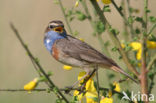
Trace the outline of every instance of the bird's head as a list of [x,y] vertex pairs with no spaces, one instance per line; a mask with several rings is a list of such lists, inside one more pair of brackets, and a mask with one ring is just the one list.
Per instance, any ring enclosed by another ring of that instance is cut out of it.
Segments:
[[63,22],[58,20],[56,20],[49,22],[49,23],[47,27],[45,32],[44,43],[46,47],[48,50],[48,51],[52,52],[51,49],[51,48],[53,44],[56,40],[66,38],[67,36],[66,31],[65,31]]
[[58,20],[54,20],[54,21],[49,22],[48,26],[46,30],[46,32],[51,31],[57,32],[57,33],[61,34],[65,32],[66,32],[64,28],[64,26],[63,22]]

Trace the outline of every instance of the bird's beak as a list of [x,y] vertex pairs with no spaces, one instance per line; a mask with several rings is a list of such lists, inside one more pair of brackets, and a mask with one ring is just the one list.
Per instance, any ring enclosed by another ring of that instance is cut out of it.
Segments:
[[63,32],[63,27],[56,27],[52,29],[55,31],[61,33]]

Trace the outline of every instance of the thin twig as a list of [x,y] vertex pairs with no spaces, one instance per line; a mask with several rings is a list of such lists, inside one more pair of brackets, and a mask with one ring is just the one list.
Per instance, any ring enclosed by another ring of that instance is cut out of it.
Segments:
[[127,66],[129,70],[133,72],[136,76],[139,76],[139,74],[136,69],[130,62],[130,61],[125,52],[121,46],[121,44],[118,38],[117,39],[117,34],[114,32],[109,31],[109,30],[111,26],[107,20],[106,19],[101,9],[96,1],[97,0],[90,0],[91,3],[95,9],[101,21],[106,27],[108,31],[109,35],[112,40],[114,44],[115,45],[119,48],[119,52],[121,55],[123,59],[123,60]]
[[40,71],[44,77],[45,75],[45,77],[50,85],[47,85],[50,87],[48,88],[55,89],[53,88],[57,89],[58,92],[57,93],[53,92],[57,95],[59,94],[66,103],[69,103],[65,96],[61,93],[61,92],[55,85],[48,76],[43,69],[38,60],[36,60],[36,59],[31,52],[27,46],[26,44],[25,46],[25,44],[21,37],[19,33],[13,24],[14,23],[10,23],[10,26],[13,31],[20,42],[23,47],[26,51],[31,60],[33,60],[33,61],[36,65],[38,67],[39,71],[37,69],[38,74]]
[[130,30],[132,35],[136,34],[135,33],[132,26],[131,25],[128,21],[124,14],[122,12],[114,1],[115,0],[112,0],[112,3],[121,16],[126,24],[129,26]]
[[[87,0],[82,0],[81,2],[84,9],[85,13],[86,14],[88,18],[87,18],[89,21],[93,29],[94,29],[95,29],[95,25],[90,13],[87,6],[86,1]],[[101,36],[101,35],[96,33],[97,37],[98,40],[101,46],[102,50],[103,53],[109,57],[111,57],[109,52],[106,46],[105,44],[104,46],[104,42]],[[94,30],[94,31],[95,31],[96,30]]]
[[[128,17],[132,17],[132,13],[130,9],[131,8],[130,5],[130,0],[127,0],[127,2],[128,14],[129,14]],[[130,31],[132,35],[132,39],[134,36],[133,32],[134,33],[136,33],[131,30]],[[131,29],[133,29],[133,23],[131,23],[130,26]]]
[[61,0],[58,0],[60,7],[64,17],[66,23],[69,31],[71,34],[72,36],[73,34],[73,32],[70,25],[66,15],[65,13],[65,9],[64,8]]
[[156,22],[155,25],[154,23],[150,29],[147,34],[150,35],[156,27]]
[[[129,34],[128,30],[127,23],[126,24],[124,20],[123,22],[123,28],[124,32],[122,33],[125,39],[125,41],[128,41]],[[126,11],[125,7],[126,9],[125,0],[122,0],[121,3],[121,5],[123,9],[123,14],[126,19]]]
[[156,53],[148,64],[147,69],[149,71],[153,64],[156,60]]
[[99,83],[98,70],[98,66],[95,67],[96,71],[96,75],[97,87],[98,99],[98,103],[100,103],[100,92],[99,87],[100,87]]

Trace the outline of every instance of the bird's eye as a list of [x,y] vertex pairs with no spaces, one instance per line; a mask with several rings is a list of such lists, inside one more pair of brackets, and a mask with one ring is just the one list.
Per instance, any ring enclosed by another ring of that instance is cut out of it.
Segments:
[[49,25],[49,28],[52,29],[53,27],[53,25]]

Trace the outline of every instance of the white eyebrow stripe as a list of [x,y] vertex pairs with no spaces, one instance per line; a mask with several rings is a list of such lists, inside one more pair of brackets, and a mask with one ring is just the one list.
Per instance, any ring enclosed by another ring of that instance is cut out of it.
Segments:
[[50,25],[57,26],[60,24],[54,23],[50,23]]

